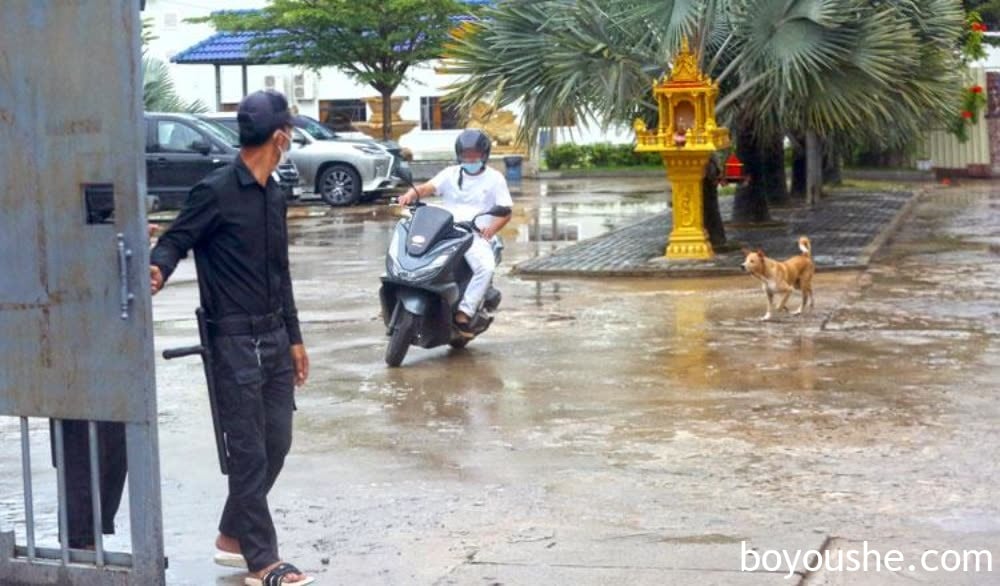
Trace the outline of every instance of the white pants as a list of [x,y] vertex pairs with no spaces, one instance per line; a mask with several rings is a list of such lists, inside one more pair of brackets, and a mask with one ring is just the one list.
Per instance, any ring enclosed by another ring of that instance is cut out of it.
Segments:
[[474,316],[478,310],[491,284],[496,265],[491,243],[484,238],[476,235],[472,244],[464,256],[473,273],[462,300],[459,305],[459,311],[470,317]]

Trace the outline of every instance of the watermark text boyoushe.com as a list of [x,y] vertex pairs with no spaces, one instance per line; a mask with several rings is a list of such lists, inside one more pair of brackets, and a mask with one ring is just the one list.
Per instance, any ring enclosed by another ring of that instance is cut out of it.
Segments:
[[879,572],[883,571],[896,573],[908,571],[943,572],[993,572],[993,553],[988,550],[947,550],[927,549],[915,559],[908,559],[902,551],[893,549],[885,551],[870,548],[868,542],[864,540],[860,549],[806,550],[783,550],[771,549],[759,550],[749,547],[744,540],[741,544],[741,571],[748,572],[756,571],[787,572],[786,578],[794,577],[796,570],[801,568],[808,572],[826,571],[833,572]]

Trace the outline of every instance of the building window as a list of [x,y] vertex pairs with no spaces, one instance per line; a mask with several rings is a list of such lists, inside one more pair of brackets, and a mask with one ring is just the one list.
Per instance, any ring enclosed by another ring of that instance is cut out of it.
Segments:
[[221,103],[219,111],[224,112],[238,112],[239,104],[238,102],[231,102],[227,103]]
[[344,99],[340,100],[320,100],[320,116],[321,122],[337,131],[345,132],[353,130],[353,123],[360,122],[366,122],[368,118],[368,109],[366,103],[359,99]]
[[456,107],[450,104],[443,102],[440,97],[421,97],[421,130],[451,130],[464,128],[466,122]]

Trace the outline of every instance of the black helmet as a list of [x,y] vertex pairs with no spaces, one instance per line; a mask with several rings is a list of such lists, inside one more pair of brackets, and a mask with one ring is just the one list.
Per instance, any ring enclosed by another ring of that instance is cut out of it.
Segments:
[[457,138],[455,144],[455,152],[457,161],[461,164],[462,153],[467,150],[474,150],[483,153],[481,160],[485,164],[489,159],[492,147],[492,140],[486,133],[478,129],[468,129],[463,131]]

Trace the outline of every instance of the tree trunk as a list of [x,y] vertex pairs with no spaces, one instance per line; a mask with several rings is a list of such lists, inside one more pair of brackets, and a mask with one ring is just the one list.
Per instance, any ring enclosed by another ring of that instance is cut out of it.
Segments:
[[784,137],[780,134],[773,137],[769,137],[762,142],[762,188],[766,195],[767,201],[770,206],[779,206],[788,205],[790,200],[788,191],[785,167],[784,144]]
[[792,178],[791,195],[793,198],[801,200],[805,198],[806,190],[806,165],[805,136],[801,136],[793,137],[792,144],[793,153],[792,166]]
[[714,248],[722,247],[727,241],[724,225],[720,209],[718,195],[718,183],[721,172],[716,158],[714,154],[709,160],[703,180],[703,207],[705,227],[711,243]]
[[383,133],[383,140],[388,141],[392,139],[392,101],[393,91],[389,90],[385,90],[381,92],[382,98]]
[[806,204],[810,206],[816,205],[819,201],[821,195],[822,185],[822,153],[823,147],[822,140],[815,131],[809,130],[806,134]]
[[747,180],[737,189],[734,201],[733,221],[743,223],[753,223],[770,221],[770,217],[764,183],[762,179],[764,174],[761,145],[755,132],[749,124],[742,124],[737,133],[736,151],[744,166],[744,172],[747,176]]
[[843,162],[838,148],[834,144],[829,144],[825,152],[823,158],[823,185],[841,186],[843,182],[842,173]]

